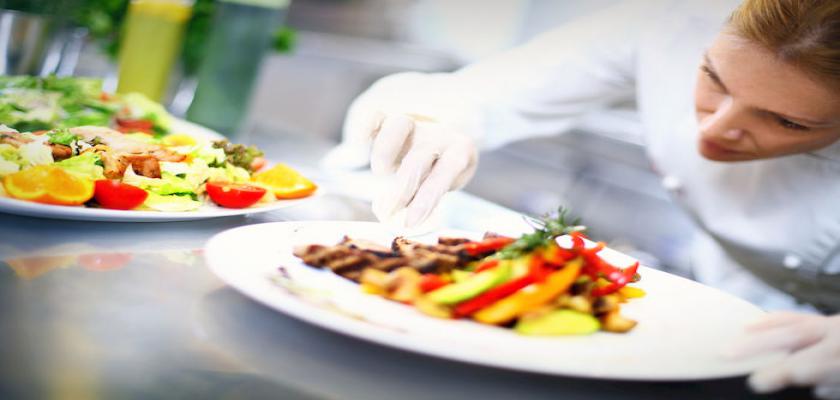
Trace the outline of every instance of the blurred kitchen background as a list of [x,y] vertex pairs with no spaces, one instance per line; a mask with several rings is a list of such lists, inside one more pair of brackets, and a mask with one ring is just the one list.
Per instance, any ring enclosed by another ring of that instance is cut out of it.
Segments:
[[[492,53],[506,49],[577,16],[596,11],[619,0],[560,1],[552,0],[291,0],[227,0],[247,7],[273,4],[271,40],[248,97],[240,131],[269,133],[285,139],[338,143],[344,114],[352,99],[380,77],[402,71],[450,71]],[[686,246],[694,232],[689,219],[672,203],[660,184],[660,178],[651,171],[643,150],[639,125],[633,113],[633,104],[623,104],[613,109],[584,117],[572,133],[545,139],[527,140],[482,154],[479,171],[465,191],[521,212],[537,216],[565,204],[590,227],[592,235],[678,274],[688,269]],[[114,38],[104,44],[93,37],[119,33],[127,0],[0,0],[0,53],[4,54],[0,67],[4,74],[26,73],[93,76],[104,77],[106,89],[116,90],[118,73]],[[164,101],[174,114],[187,117],[200,72],[190,72],[183,58],[173,70]],[[193,18],[208,10],[208,4],[219,9],[220,0],[196,0]],[[221,29],[209,14],[200,22],[209,25],[208,33]],[[71,24],[81,10],[87,30]],[[230,26],[235,15],[220,23]],[[53,12],[63,7],[74,12]]]

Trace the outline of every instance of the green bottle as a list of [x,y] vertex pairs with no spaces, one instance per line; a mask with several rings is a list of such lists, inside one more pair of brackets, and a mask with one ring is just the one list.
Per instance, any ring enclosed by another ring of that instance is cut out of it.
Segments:
[[205,51],[205,55],[198,72],[198,83],[193,100],[187,112],[187,119],[210,128],[226,136],[232,137],[237,134],[246,115],[255,80],[262,60],[270,44],[273,33],[281,23],[290,0],[218,0]]

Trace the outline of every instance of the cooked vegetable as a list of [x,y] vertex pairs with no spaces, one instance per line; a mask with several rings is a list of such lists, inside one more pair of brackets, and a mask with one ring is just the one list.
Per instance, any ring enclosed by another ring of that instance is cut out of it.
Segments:
[[[638,279],[638,263],[623,269],[610,265],[597,254],[606,246],[602,242],[588,248],[579,226],[572,227],[564,222],[565,212],[562,208],[556,218],[545,217],[535,232],[516,239],[488,233],[480,240],[441,237],[435,245],[422,244],[396,237],[389,248],[345,237],[337,246],[307,245],[296,248],[295,254],[309,265],[328,268],[347,278],[360,281],[365,292],[414,305],[422,313],[439,318],[469,318],[480,323],[503,326],[513,325],[518,333],[533,335],[589,334],[601,330],[612,332],[627,332],[635,326],[635,322],[619,315],[620,306],[629,299],[643,296],[645,291],[625,285]],[[571,248],[561,247],[555,238],[567,231],[572,243]],[[419,274],[426,268],[434,268],[435,273]],[[395,287],[394,281],[399,281],[399,291]],[[411,278],[397,279],[401,274]],[[436,258],[437,263],[427,262]],[[448,266],[444,270],[440,263]]]
[[504,237],[491,237],[479,242],[473,242],[465,244],[464,251],[471,256],[476,256],[497,251],[514,242],[514,238]]
[[431,292],[427,295],[429,300],[442,304],[455,304],[473,297],[505,281],[510,276],[511,270],[510,265],[504,264],[495,268],[478,273],[471,277],[461,282],[448,285]]
[[623,333],[632,329],[636,326],[637,322],[633,320],[624,317],[619,314],[618,309],[607,313],[601,319],[604,330],[610,332]]
[[546,304],[567,290],[577,277],[582,266],[582,259],[577,259],[568,263],[561,269],[550,274],[544,282],[535,284],[513,294],[474,314],[474,319],[480,322],[488,324],[501,324],[506,323],[526,313],[534,310]]
[[598,319],[589,314],[577,311],[561,309],[549,312],[545,314],[521,318],[514,328],[516,332],[527,335],[584,335],[594,333],[600,329],[601,325]]

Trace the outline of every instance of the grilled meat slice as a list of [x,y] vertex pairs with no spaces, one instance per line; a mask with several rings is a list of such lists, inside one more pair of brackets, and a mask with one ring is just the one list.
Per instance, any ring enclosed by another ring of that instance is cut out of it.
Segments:
[[345,236],[339,244],[365,251],[367,251],[382,257],[394,257],[399,254],[386,247],[375,243],[371,241],[356,239],[352,239],[347,236]]
[[312,245],[300,246],[294,250],[294,254],[301,259],[308,265],[321,268],[327,268],[338,274],[346,277],[350,279],[357,280],[363,268],[370,267],[382,259],[372,253],[367,252],[359,249],[340,244],[333,246]]
[[[161,172],[160,165],[157,158],[149,154],[126,154],[119,157],[119,163],[126,165],[131,165],[133,169],[137,174],[152,178],[161,178]],[[123,171],[128,167],[122,167]]]
[[186,155],[176,153],[167,149],[159,149],[151,152],[150,154],[155,157],[158,161],[171,162],[180,162],[186,160]]
[[401,237],[396,237],[392,243],[392,248],[396,252],[413,259],[412,265],[414,265],[423,272],[436,272],[438,273],[447,272],[456,267],[464,265],[472,260],[463,253],[463,243],[470,241],[467,239],[457,239],[449,238],[445,240],[450,243],[455,242],[460,243],[455,245],[438,244],[434,245],[428,245]]
[[121,162],[121,159],[110,152],[106,151],[96,151],[102,161],[104,166],[104,174],[107,179],[119,179],[123,176],[128,164]]
[[369,268],[385,272],[393,271],[406,266],[421,273],[443,273],[465,265],[474,259],[463,252],[464,244],[471,240],[463,238],[440,238],[437,244],[430,245],[400,237],[393,239],[390,249],[369,241],[355,239],[345,236],[340,243],[330,246],[316,244],[301,246],[294,250],[294,255],[302,259],[308,265],[321,268],[327,268],[348,279],[358,281],[363,270]]
[[28,138],[24,136],[20,133],[11,131],[0,132],[0,143],[4,144],[8,144],[16,148],[28,143],[32,142],[32,139]]
[[179,162],[184,160],[186,156],[172,151],[158,144],[148,143],[143,142],[117,131],[103,127],[84,126],[70,129],[71,133],[78,135],[87,141],[93,140],[99,137],[99,142],[106,145],[117,155],[149,155],[153,157],[158,161]]
[[470,241],[469,239],[463,238],[444,237],[440,237],[438,240],[438,244],[445,246],[455,246],[462,245]]

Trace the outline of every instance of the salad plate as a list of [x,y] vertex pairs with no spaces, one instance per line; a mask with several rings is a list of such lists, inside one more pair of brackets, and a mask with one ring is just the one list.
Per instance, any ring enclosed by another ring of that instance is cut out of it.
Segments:
[[317,193],[317,185],[286,164],[269,165],[262,151],[254,146],[232,143],[212,130],[174,117],[161,105],[138,93],[112,94],[102,91],[102,81],[96,78],[66,77],[2,76],[0,84],[0,212],[39,217],[76,220],[149,222],[190,220],[265,212],[295,205]]
[[272,211],[293,206],[311,199],[320,194],[316,192],[312,196],[300,199],[280,200],[260,206],[241,209],[225,208],[210,204],[205,204],[195,211],[177,212],[130,210],[116,210],[43,204],[25,201],[0,196],[0,212],[11,214],[44,218],[89,221],[118,222],[167,222],[184,221],[254,214]]
[[[741,376],[779,358],[778,354],[734,361],[719,355],[742,331],[746,325],[764,315],[764,311],[749,303],[723,292],[680,277],[642,266],[637,270],[642,278],[635,285],[648,294],[623,305],[621,312],[639,323],[632,331],[622,334],[599,332],[583,336],[523,336],[512,330],[463,320],[434,318],[419,312],[415,308],[363,292],[357,284],[325,269],[317,269],[306,265],[292,253],[297,246],[315,243],[329,244],[339,242],[346,236],[388,246],[395,237],[385,226],[376,223],[347,221],[266,223],[236,228],[217,234],[205,245],[205,258],[210,269],[227,284],[248,297],[282,313],[330,330],[386,346],[436,357],[493,367],[555,375],[610,379],[664,381],[713,379]],[[441,236],[480,239],[483,233],[446,230],[411,239],[432,244]],[[617,266],[628,266],[636,260],[606,247],[598,255]]]
[[[56,219],[114,222],[163,222],[184,221],[252,214],[272,211],[290,207],[307,201],[321,194],[323,189],[319,189],[307,198],[293,199],[281,199],[268,203],[263,203],[247,208],[224,208],[208,202],[196,210],[187,211],[117,210],[98,208],[90,208],[79,206],[52,205],[20,200],[0,195],[0,212],[19,215]],[[218,140],[224,138],[221,134],[202,126],[183,120],[172,118],[172,131],[205,140]]]

